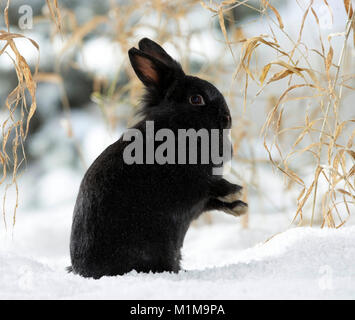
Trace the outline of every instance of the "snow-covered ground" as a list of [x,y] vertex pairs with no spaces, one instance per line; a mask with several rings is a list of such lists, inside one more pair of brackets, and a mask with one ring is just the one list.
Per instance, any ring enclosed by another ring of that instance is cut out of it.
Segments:
[[100,280],[86,279],[65,272],[64,268],[70,264],[68,247],[71,218],[71,207],[64,207],[50,213],[46,212],[30,214],[19,219],[12,238],[8,236],[0,242],[0,299],[260,299],[312,299],[316,298],[355,299],[355,226],[348,226],[337,230],[310,228],[287,228],[289,222],[284,215],[255,215],[250,217],[250,228],[244,230],[237,219],[226,217],[221,213],[215,213],[213,217],[217,222],[210,225],[192,226],[187,235],[183,252],[183,266],[186,271],[182,271],[178,274],[139,274],[133,271],[123,276],[101,278]]

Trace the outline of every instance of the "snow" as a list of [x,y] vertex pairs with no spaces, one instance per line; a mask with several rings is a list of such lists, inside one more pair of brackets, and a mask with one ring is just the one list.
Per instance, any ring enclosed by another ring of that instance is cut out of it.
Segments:
[[70,264],[68,247],[72,208],[68,206],[41,212],[29,213],[19,219],[13,233],[9,229],[6,236],[0,243],[0,299],[260,299],[317,299],[355,299],[355,226],[350,225],[337,230],[302,227],[288,229],[289,223],[284,214],[260,215],[251,216],[249,229],[242,229],[239,219],[219,213],[213,213],[214,224],[201,225],[194,223],[188,232],[183,250],[183,266],[185,270],[177,274],[164,273],[160,274],[143,274],[133,271],[123,276],[111,277],[104,277],[99,280],[87,279],[66,272],[64,268]]

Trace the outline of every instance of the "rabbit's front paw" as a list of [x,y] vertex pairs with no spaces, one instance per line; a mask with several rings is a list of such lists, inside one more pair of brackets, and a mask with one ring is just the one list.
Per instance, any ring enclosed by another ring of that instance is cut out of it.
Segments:
[[231,203],[237,201],[241,199],[242,195],[242,188],[240,187],[236,192],[232,193],[229,194],[223,197],[218,197],[217,199],[223,202]]
[[240,200],[235,201],[230,203],[227,203],[229,204],[221,209],[221,210],[228,214],[230,214],[234,216],[240,216],[246,213],[248,209],[248,204]]

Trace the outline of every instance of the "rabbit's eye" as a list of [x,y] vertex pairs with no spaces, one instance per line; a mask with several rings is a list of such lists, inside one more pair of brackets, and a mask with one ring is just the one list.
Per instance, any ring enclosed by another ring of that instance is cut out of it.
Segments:
[[190,104],[195,105],[201,105],[199,106],[205,105],[205,103],[203,97],[200,95],[193,95],[191,96],[190,96],[189,100]]

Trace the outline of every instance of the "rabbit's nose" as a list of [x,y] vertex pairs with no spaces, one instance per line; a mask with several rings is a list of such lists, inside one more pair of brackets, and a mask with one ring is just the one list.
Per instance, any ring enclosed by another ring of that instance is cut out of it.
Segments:
[[231,124],[231,116],[228,114],[227,114],[223,116],[224,128],[230,128]]

